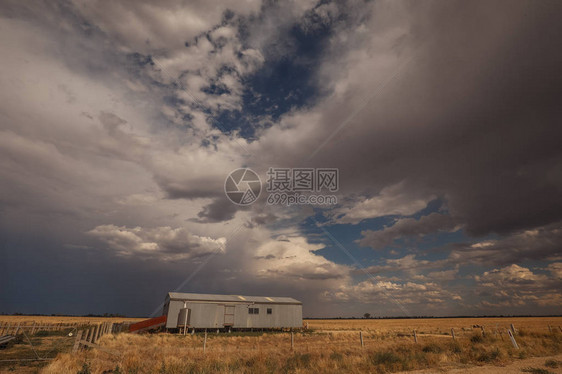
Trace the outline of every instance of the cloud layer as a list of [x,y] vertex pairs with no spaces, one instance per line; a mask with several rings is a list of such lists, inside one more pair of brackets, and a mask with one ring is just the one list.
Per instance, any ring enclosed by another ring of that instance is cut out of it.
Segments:
[[[223,293],[275,294],[303,298],[307,315],[362,315],[366,310],[378,315],[485,313],[550,313],[560,307],[560,269],[562,237],[562,154],[560,150],[562,81],[560,44],[562,4],[558,1],[428,1],[238,2],[180,1],[119,1],[1,2],[0,11],[0,231],[3,255],[1,300],[7,312],[96,312],[90,309],[148,315],[166,292],[176,289]],[[263,176],[269,167],[339,167],[338,206],[321,208],[268,206],[264,195],[251,207],[234,206],[224,196],[224,180],[231,170],[248,166]],[[90,287],[108,281],[100,271],[117,262],[123,280],[115,296],[99,294],[97,303],[87,299],[77,306],[57,293],[62,301],[39,310],[18,298],[22,289],[34,290],[32,299],[49,300],[60,284]],[[130,285],[152,279],[135,303],[119,304],[119,295],[133,295]],[[33,277],[21,279],[16,265],[29,258]],[[68,269],[90,269],[86,282],[80,272]],[[42,293],[37,284],[53,285]]]

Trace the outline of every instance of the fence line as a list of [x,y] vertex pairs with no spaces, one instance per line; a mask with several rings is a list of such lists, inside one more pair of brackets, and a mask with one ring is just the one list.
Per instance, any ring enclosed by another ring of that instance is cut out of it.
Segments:
[[83,347],[87,347],[100,349],[109,353],[116,354],[114,351],[106,349],[98,345],[98,340],[102,337],[107,334],[112,334],[121,331],[122,324],[118,324],[110,322],[104,322],[94,326],[86,330],[78,330],[76,335],[75,342],[73,346],[72,352],[77,352]]
[[[514,348],[519,348],[515,339],[521,332],[511,323],[508,328],[496,326],[487,330],[483,326],[475,325],[470,328],[455,329],[451,328],[450,333],[444,332],[431,333],[421,332],[416,329],[403,332],[405,330],[378,330],[338,330],[332,331],[315,330],[321,334],[329,334],[332,340],[319,342],[314,341],[314,335],[296,333],[293,331],[285,333],[287,337],[280,346],[272,347],[263,347],[262,342],[258,337],[253,347],[235,346],[230,346],[223,340],[207,339],[207,332],[203,335],[197,334],[191,342],[193,345],[183,347],[196,352],[218,351],[225,352],[238,351],[271,350],[286,349],[291,351],[304,349],[309,350],[324,349],[328,346],[337,345],[355,346],[363,348],[368,347],[375,347],[381,340],[390,337],[403,337],[410,340],[414,344],[432,340],[436,338],[448,338],[456,341],[471,338],[476,334],[486,338],[491,337],[497,339],[498,333],[500,339],[504,342],[503,333],[507,334]],[[21,334],[29,340],[27,333],[33,335],[41,331],[60,331],[68,329],[73,329],[67,336],[72,336],[75,331],[74,343],[70,348],[72,352],[77,352],[83,349],[90,348],[97,349],[115,355],[122,354],[99,345],[99,341],[104,335],[122,332],[127,323],[104,322],[100,323],[68,323],[40,324],[34,322],[0,322],[0,335],[7,337],[13,335]],[[559,334],[560,326],[556,329],[549,325],[546,331],[551,334]],[[44,359],[38,356],[37,359]]]

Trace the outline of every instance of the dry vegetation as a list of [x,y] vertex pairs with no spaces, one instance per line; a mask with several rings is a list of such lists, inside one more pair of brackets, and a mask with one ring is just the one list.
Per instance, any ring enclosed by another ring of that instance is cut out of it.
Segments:
[[125,321],[136,322],[144,320],[146,318],[134,318],[112,317],[96,317],[52,316],[38,316],[16,315],[0,315],[0,323],[4,322],[15,323],[30,323],[35,322],[39,324],[75,323],[85,324],[89,323],[110,322],[123,322]]
[[558,329],[562,322],[562,317],[511,317],[509,318],[444,318],[422,319],[370,319],[340,320],[336,319],[326,320],[307,320],[309,328],[317,330],[336,330],[391,331],[397,332],[401,331],[410,332],[414,329],[419,333],[427,332],[430,333],[450,333],[451,328],[458,330],[471,331],[474,325],[481,325],[490,330],[499,329],[505,330],[509,328],[511,323],[517,326],[535,330],[548,331],[548,326]]
[[[290,333],[209,334],[205,353],[203,350],[203,334],[183,336],[167,334],[139,335],[125,334],[105,335],[99,343],[106,348],[120,353],[116,356],[96,349],[85,350],[76,354],[60,353],[56,360],[43,369],[44,373],[201,373],[221,372],[270,373],[390,372],[434,367],[447,368],[489,364],[504,365],[512,361],[534,356],[551,356],[562,352],[562,334],[558,327],[562,322],[562,318],[512,318],[500,319],[485,319],[365,320],[308,320],[311,331],[295,334],[295,348],[291,350]],[[520,329],[516,337],[520,350],[514,349],[505,332],[511,322]],[[361,348],[359,337],[359,328],[363,331],[365,347]],[[415,328],[418,333],[418,344],[414,343],[411,332]],[[449,335],[451,326],[455,328],[456,341]],[[475,325],[485,325],[485,337],[481,332]],[[555,327],[551,334],[548,325]],[[503,331],[502,336],[496,331]]]
[[[19,332],[15,340],[11,341],[8,345],[0,349],[0,373],[8,372],[33,373],[49,361],[31,361],[38,357],[47,359],[56,357],[60,352],[70,352],[74,342],[75,333],[77,329],[102,322],[112,322],[116,323],[127,322],[135,322],[144,319],[132,318],[77,317],[37,316],[10,316],[0,315],[0,334],[5,333],[8,325],[10,326],[9,334],[13,335],[16,328],[20,326]],[[70,332],[74,335],[69,336]]]

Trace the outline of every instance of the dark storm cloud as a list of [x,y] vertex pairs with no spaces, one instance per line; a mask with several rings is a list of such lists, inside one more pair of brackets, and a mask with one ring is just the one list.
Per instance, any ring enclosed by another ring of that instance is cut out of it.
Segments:
[[205,223],[213,223],[217,222],[228,221],[232,219],[236,213],[239,209],[241,208],[234,204],[225,197],[217,198],[211,203],[203,207],[203,210],[198,213],[196,218],[193,219],[194,222]]
[[449,246],[445,249],[451,251],[447,262],[458,264],[463,264],[470,263],[489,266],[499,266],[506,265],[528,261],[538,261],[542,260],[553,261],[560,261],[562,258],[562,223],[558,222],[553,224],[538,228],[515,233],[496,240],[488,240],[476,243],[468,244],[456,243]]
[[[405,35],[394,42],[394,53],[400,56],[398,63],[412,59],[350,122],[347,126],[312,159],[315,164],[339,167],[341,171],[341,189],[346,192],[380,191],[383,187],[407,180],[412,192],[429,191],[448,200],[451,215],[465,223],[469,234],[505,233],[545,225],[562,219],[562,155],[559,142],[562,137],[562,69],[562,50],[560,46],[562,3],[555,1],[536,2],[530,1],[400,3],[406,8],[395,21],[389,11],[389,18],[381,21],[407,28]],[[301,149],[314,150],[357,106],[342,100],[324,111],[319,120],[326,131]],[[382,84],[374,82],[365,87],[357,86],[359,100],[366,100]],[[363,40],[360,45],[371,50],[373,57],[366,57],[360,66],[376,62],[378,46]],[[333,72],[352,69],[348,61],[334,59]],[[374,8],[374,23],[378,12],[385,14],[384,7]],[[399,21],[410,16],[412,22],[405,25]],[[399,68],[391,68],[386,74],[394,73]],[[374,79],[365,74],[365,81]]]
[[393,244],[397,239],[408,238],[421,239],[423,236],[441,231],[451,231],[456,228],[457,224],[453,218],[448,215],[436,213],[432,213],[417,220],[412,218],[405,218],[399,220],[391,226],[378,231],[366,230],[361,232],[362,237],[359,241],[360,246],[368,246],[374,249],[379,249]]

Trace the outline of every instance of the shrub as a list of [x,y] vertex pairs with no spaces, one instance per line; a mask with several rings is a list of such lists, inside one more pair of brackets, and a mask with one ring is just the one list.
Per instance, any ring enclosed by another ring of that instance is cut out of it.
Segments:
[[529,367],[527,368],[521,369],[522,372],[532,373],[533,374],[555,374],[550,371],[546,369]]
[[494,349],[496,350],[491,351],[487,352],[489,351],[482,352],[477,358],[478,361],[483,362],[489,362],[495,360],[500,356],[500,352],[498,348]]
[[298,368],[309,368],[311,365],[311,355],[307,353],[308,354],[304,354],[296,353],[295,354],[287,359],[285,364],[284,367],[285,371],[294,371]]
[[343,359],[343,355],[340,353],[338,352],[334,352],[330,354],[330,359],[334,361],[342,361]]
[[81,370],[78,371],[77,374],[91,374],[91,371],[89,363],[85,362],[84,363]]
[[402,361],[401,358],[392,352],[377,352],[371,356],[371,360],[373,364],[378,365],[390,365],[398,363]]
[[455,342],[450,345],[451,352],[459,354],[460,353],[462,353],[462,350],[460,344],[456,342]]
[[427,345],[422,348],[422,351],[428,353],[435,353],[437,354],[442,352],[442,348],[438,345],[433,343]]
[[482,343],[483,341],[483,337],[479,334],[475,334],[471,336],[470,341],[473,343]]

